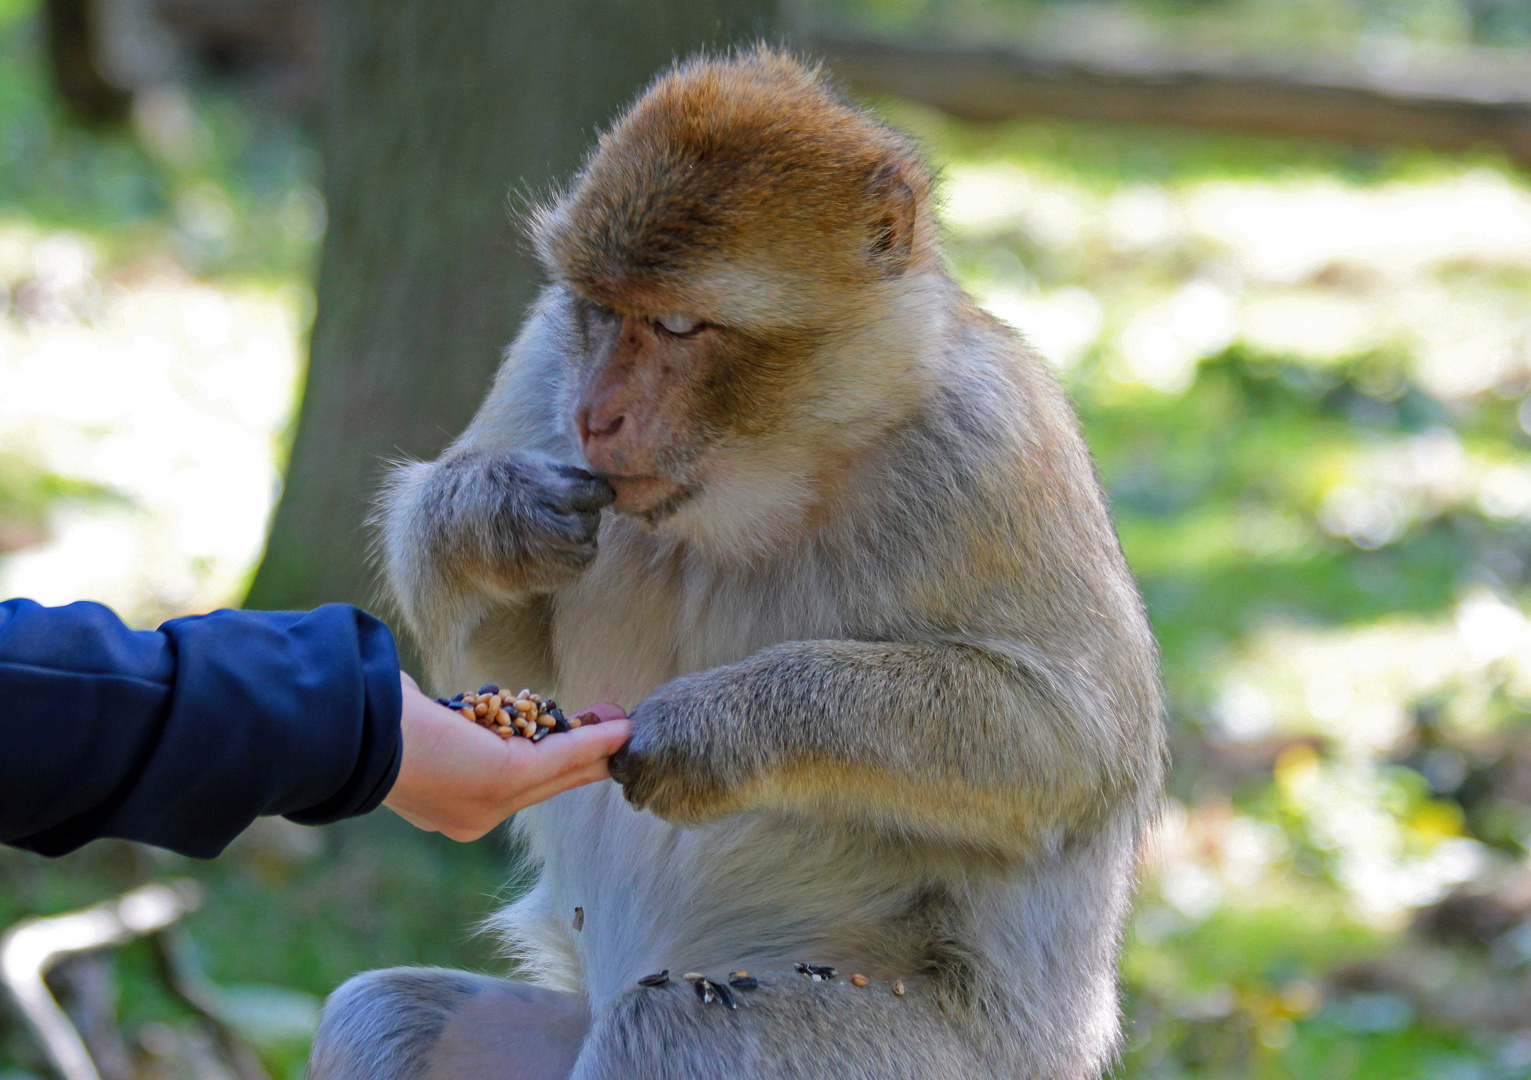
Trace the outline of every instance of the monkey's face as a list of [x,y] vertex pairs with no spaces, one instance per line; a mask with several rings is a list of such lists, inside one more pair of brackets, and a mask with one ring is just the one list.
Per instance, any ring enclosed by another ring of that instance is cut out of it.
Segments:
[[921,308],[903,297],[915,271],[939,273],[939,246],[928,208],[932,179],[909,141],[832,95],[815,75],[784,56],[762,51],[750,62],[666,73],[601,139],[569,190],[535,212],[531,228],[541,263],[578,312],[577,401],[569,423],[578,433],[590,466],[608,475],[617,495],[616,510],[690,534],[714,533],[744,519],[783,521],[789,507],[803,507],[823,489],[821,461],[851,434],[871,438],[908,380],[899,371],[915,363],[901,342]]
[[590,300],[576,300],[583,346],[573,420],[587,463],[607,477],[618,496],[613,509],[657,524],[700,496],[717,478],[719,458],[760,453],[790,424],[791,402],[809,347],[808,334],[768,334],[725,326],[700,314],[678,310],[621,311]]

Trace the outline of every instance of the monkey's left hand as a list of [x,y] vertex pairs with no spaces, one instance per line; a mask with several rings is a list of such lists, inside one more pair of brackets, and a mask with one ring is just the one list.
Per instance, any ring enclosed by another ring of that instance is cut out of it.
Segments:
[[627,801],[673,822],[694,825],[720,818],[743,807],[746,786],[759,777],[762,764],[748,740],[732,738],[735,704],[706,672],[674,680],[657,689],[630,713],[633,735],[609,762],[611,776],[621,784]]

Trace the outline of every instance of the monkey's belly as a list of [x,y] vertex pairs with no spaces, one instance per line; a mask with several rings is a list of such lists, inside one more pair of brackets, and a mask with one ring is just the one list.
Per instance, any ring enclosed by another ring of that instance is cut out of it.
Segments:
[[[598,1007],[648,974],[665,968],[724,976],[728,971],[789,969],[794,961],[834,964],[846,970],[897,977],[908,960],[899,924],[908,909],[909,870],[869,851],[866,843],[764,816],[744,815],[700,829],[682,829],[630,808],[613,782],[573,790],[518,816],[518,824],[544,868],[537,888],[506,912],[500,925],[551,984],[584,990]],[[573,930],[575,907],[583,909],[580,931]]]

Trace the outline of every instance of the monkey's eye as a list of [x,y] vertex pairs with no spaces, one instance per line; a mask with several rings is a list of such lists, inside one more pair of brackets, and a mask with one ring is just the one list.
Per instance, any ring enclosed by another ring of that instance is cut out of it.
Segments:
[[696,333],[703,325],[700,321],[685,315],[672,313],[659,316],[654,319],[655,323],[669,334],[679,337],[685,337]]

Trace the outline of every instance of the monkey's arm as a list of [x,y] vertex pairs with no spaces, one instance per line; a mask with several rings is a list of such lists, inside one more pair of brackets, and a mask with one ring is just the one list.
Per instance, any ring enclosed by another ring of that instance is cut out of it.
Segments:
[[1162,766],[1156,685],[1147,656],[1142,676],[1090,679],[1088,671],[1068,674],[1017,647],[832,640],[793,642],[771,647],[743,661],[676,679],[657,690],[633,710],[634,740],[612,765],[630,800],[674,821],[700,822],[752,807],[795,809],[941,840],[976,843],[1002,851],[1024,850],[1073,825],[1084,825],[1156,784]]
[[493,387],[470,426],[436,461],[408,463],[393,471],[384,494],[379,516],[382,564],[392,593],[439,679],[462,677],[474,644],[483,644],[498,658],[512,657],[517,676],[548,683],[543,597],[574,580],[594,557],[599,512],[613,497],[610,486],[573,463],[582,461],[570,435],[554,420],[569,329],[564,297],[549,289],[508,352]]

